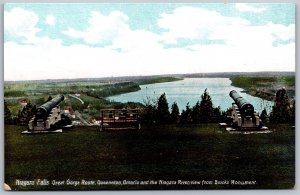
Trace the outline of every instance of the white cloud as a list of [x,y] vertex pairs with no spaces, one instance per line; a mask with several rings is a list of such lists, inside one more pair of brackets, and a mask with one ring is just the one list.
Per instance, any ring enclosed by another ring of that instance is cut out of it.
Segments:
[[114,49],[120,49],[127,52],[129,51],[140,50],[151,53],[154,50],[160,49],[163,47],[160,43],[159,45],[160,37],[160,36],[149,31],[143,30],[137,30],[135,31],[129,30],[125,33],[124,33],[118,37],[115,37],[112,42],[111,48]]
[[110,42],[108,48],[113,49],[118,49],[124,52],[135,50],[142,49],[144,50],[148,48],[153,49],[162,48],[162,45],[158,43],[161,39],[160,36],[152,32],[145,30],[134,30],[130,29],[128,22],[130,18],[125,14],[119,11],[115,11],[111,12],[108,16],[102,15],[101,13],[93,11],[89,20],[89,27],[85,30],[81,31],[70,28],[66,31],[62,32],[70,37],[77,38],[82,38],[86,43],[94,45],[99,44]]
[[80,38],[84,39],[85,42],[91,44],[101,44],[106,41],[112,39],[121,35],[129,30],[128,20],[129,20],[128,16],[119,11],[115,11],[111,12],[108,16],[103,15],[98,12],[94,11],[92,12],[91,13],[91,17],[88,22],[89,26],[86,30],[82,31],[73,29],[74,28],[69,28],[68,30],[63,32],[65,34],[70,36],[74,38]]
[[48,15],[46,18],[45,23],[51,26],[55,25],[56,24],[56,20],[54,16],[52,15]]
[[276,39],[286,41],[291,39],[295,40],[295,25],[293,24],[287,26],[270,22],[266,25],[259,26],[251,25],[249,21],[238,17],[232,17],[224,16],[215,11],[211,11],[199,8],[189,7],[181,7],[176,9],[172,13],[166,14],[161,14],[161,17],[158,21],[158,25],[166,30],[168,30],[162,34],[162,39],[167,43],[171,43],[176,44],[178,39],[182,38],[192,40],[223,40],[227,46],[234,46],[242,48],[246,47],[255,49],[258,45],[261,47],[266,47],[272,45]]
[[33,37],[41,29],[36,28],[36,25],[39,19],[39,17],[33,12],[25,10],[21,8],[15,8],[10,11],[11,12],[5,11],[4,14],[4,24],[5,34],[8,34],[13,36],[29,38]]
[[[92,12],[88,29],[79,31],[71,28],[64,33],[75,38],[81,38],[90,44],[100,44],[104,41],[111,40],[111,44],[104,47],[92,47],[88,45],[77,45],[65,46],[60,39],[41,38],[34,35],[23,43],[31,44],[20,44],[13,42],[5,42],[4,47],[5,80],[47,79],[89,77],[124,76],[182,73],[209,72],[262,71],[295,71],[295,43],[272,45],[277,38],[284,41],[294,39],[295,24],[287,26],[279,24],[269,23],[264,26],[250,26],[249,21],[236,17],[226,17],[216,12],[196,8],[182,7],[169,14],[163,14],[157,23],[167,31],[159,35],[147,30],[131,30],[128,24],[129,17],[120,12],[113,12],[106,17],[97,12]],[[198,39],[209,40],[223,40],[226,44],[219,44],[207,45],[195,44],[180,48],[165,48],[161,41],[176,43],[179,38],[194,40]],[[36,29],[37,21],[30,25],[30,29]]]
[[287,26],[280,24],[275,24],[270,22],[270,23],[267,24],[266,28],[268,28],[270,33],[271,33],[276,37],[282,40],[287,41],[285,40],[295,39],[295,25],[293,24],[289,24],[291,25]]
[[238,17],[229,17],[223,16],[219,13],[215,11],[211,11],[200,8],[188,7],[182,7],[175,9],[172,13],[168,14],[164,13],[158,21],[158,25],[162,28],[168,30],[168,32],[163,33],[163,38],[165,42],[170,43],[176,43],[176,39],[180,38],[197,39],[209,39],[210,34],[216,31],[217,29],[230,28],[249,24],[249,21]]
[[[28,44],[44,46],[46,47],[51,46],[57,46],[61,44],[63,40],[59,39],[51,39],[47,37],[39,37],[35,34],[42,30],[36,27],[36,26],[39,20],[39,18],[37,14],[31,11],[26,10],[21,8],[15,8],[10,11],[5,11],[4,14],[4,30],[6,35],[14,36],[16,40],[21,37],[26,39],[22,39],[22,43],[24,44]],[[54,22],[55,24],[55,18],[48,15],[46,21],[49,20],[48,22]]]
[[258,13],[262,12],[266,10],[265,8],[258,8],[254,7],[249,4],[243,3],[236,3],[236,9],[242,12],[251,12]]

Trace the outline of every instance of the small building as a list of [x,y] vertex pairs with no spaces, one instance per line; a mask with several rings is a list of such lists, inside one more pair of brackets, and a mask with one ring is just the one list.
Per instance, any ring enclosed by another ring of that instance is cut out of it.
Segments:
[[25,98],[20,100],[19,99],[19,103],[23,106],[26,106],[28,104],[28,100]]
[[71,117],[74,118],[76,117],[76,115],[72,107],[70,106],[65,106],[64,108],[64,112]]

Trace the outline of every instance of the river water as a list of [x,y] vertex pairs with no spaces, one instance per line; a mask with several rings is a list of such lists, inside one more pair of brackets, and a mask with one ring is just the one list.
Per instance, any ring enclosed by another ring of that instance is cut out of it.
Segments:
[[180,110],[185,109],[188,102],[191,108],[193,107],[199,99],[201,102],[201,94],[203,94],[206,87],[215,107],[219,106],[224,111],[232,105],[233,101],[229,95],[230,90],[235,90],[244,98],[253,105],[256,111],[261,113],[261,112],[265,107],[269,113],[274,102],[269,101],[243,93],[243,89],[231,86],[231,80],[228,78],[185,78],[183,80],[172,82],[150,84],[141,86],[141,90],[134,92],[119,95],[115,96],[109,97],[110,100],[120,102],[138,102],[145,103],[148,99],[152,100],[156,100],[161,94],[165,93],[169,104],[169,108],[171,108],[171,104],[176,101]]

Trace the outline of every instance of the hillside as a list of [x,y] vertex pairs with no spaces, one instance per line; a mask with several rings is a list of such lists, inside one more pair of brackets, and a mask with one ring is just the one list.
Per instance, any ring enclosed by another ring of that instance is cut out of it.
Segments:
[[245,92],[251,95],[259,97],[265,99],[269,100],[273,100],[275,96],[277,90],[281,88],[285,88],[287,91],[289,97],[292,98],[295,96],[295,77],[294,75],[292,76],[263,76],[265,77],[259,76],[232,76],[230,77],[233,86],[243,88]]

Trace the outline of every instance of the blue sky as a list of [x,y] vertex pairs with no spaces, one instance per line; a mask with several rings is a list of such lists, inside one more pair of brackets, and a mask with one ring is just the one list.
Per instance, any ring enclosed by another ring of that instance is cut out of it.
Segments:
[[[160,74],[206,72],[249,71],[295,71],[295,4],[218,4],[212,3],[186,4],[180,3],[152,4],[148,3],[142,4],[46,4],[14,4],[10,3],[5,5],[4,24],[4,52],[5,80],[17,80],[94,77]],[[27,67],[26,70],[19,67]]]

